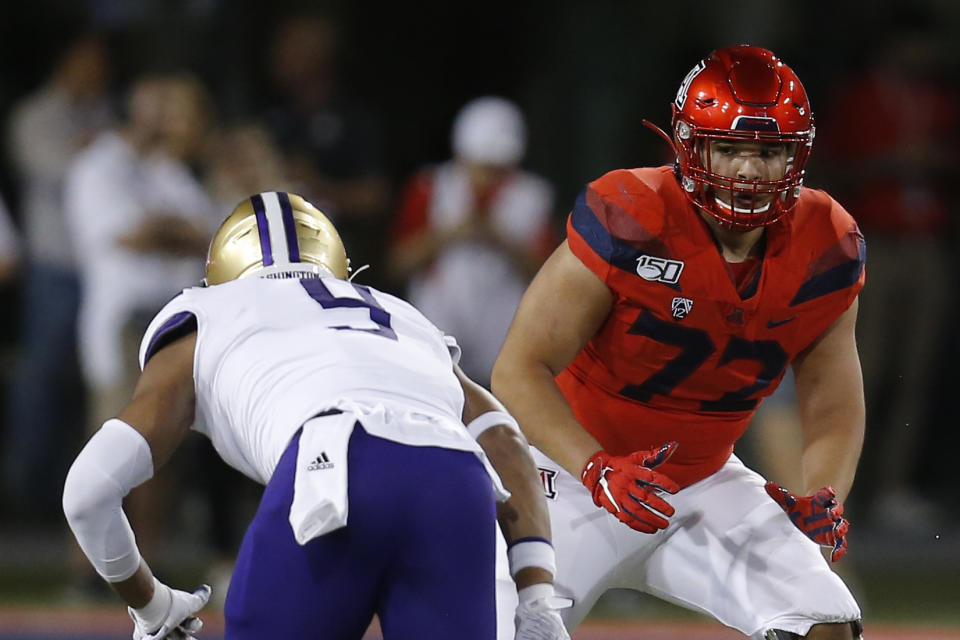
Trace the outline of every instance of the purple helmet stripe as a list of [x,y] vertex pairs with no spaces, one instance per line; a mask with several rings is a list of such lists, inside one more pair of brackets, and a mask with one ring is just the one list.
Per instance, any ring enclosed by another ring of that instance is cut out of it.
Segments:
[[294,219],[291,205],[288,194],[284,192],[278,192],[277,194],[281,209],[281,213],[286,239],[288,249],[288,253],[290,262],[300,262],[299,249]]
[[263,259],[263,266],[268,266],[273,265],[274,261],[272,253],[270,240],[269,227],[265,211],[265,207],[262,196],[258,194],[251,197],[256,217],[260,243]]

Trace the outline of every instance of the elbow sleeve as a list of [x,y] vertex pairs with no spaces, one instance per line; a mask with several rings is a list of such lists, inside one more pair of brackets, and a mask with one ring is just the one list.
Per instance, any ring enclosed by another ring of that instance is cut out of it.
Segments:
[[75,460],[68,473],[63,491],[63,509],[69,525],[83,551],[99,574],[109,582],[123,581],[133,575],[139,566],[140,558],[132,530],[122,508],[123,497],[132,489],[153,476],[153,465],[149,446],[141,434],[121,420],[113,419],[106,422],[100,430],[91,438]]

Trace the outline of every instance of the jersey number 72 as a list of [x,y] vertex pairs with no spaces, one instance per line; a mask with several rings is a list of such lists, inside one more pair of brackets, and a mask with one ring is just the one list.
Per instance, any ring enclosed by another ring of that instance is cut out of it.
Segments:
[[[662,320],[649,311],[643,311],[627,332],[634,335],[642,335],[658,342],[681,348],[679,353],[641,384],[627,384],[620,390],[621,394],[635,400],[647,402],[655,395],[668,395],[681,383],[695,372],[716,350],[716,345],[707,332],[698,328],[682,326]],[[750,397],[768,386],[782,373],[788,362],[788,355],[778,342],[770,340],[751,341],[737,336],[731,336],[716,366],[721,367],[737,360],[747,360],[760,363],[762,368],[753,383],[725,393],[721,398],[701,402],[701,411],[741,411],[753,409],[759,401]]]

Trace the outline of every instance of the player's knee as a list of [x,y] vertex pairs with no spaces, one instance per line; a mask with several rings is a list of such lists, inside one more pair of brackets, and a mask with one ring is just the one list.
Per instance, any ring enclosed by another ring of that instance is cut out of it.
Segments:
[[[809,640],[862,640],[862,620],[857,620],[847,623],[815,624],[805,638]],[[805,637],[792,632],[776,629],[772,629],[765,632],[764,640],[799,640]]]

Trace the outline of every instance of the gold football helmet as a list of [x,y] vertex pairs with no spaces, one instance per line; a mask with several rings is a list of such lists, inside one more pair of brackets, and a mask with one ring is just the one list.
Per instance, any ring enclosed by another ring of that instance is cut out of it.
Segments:
[[300,275],[331,275],[340,279],[347,279],[351,270],[342,241],[334,226],[324,214],[299,195],[282,192],[264,192],[253,196],[240,203],[221,225],[211,241],[207,254],[205,284],[214,285],[250,276],[281,278]]

